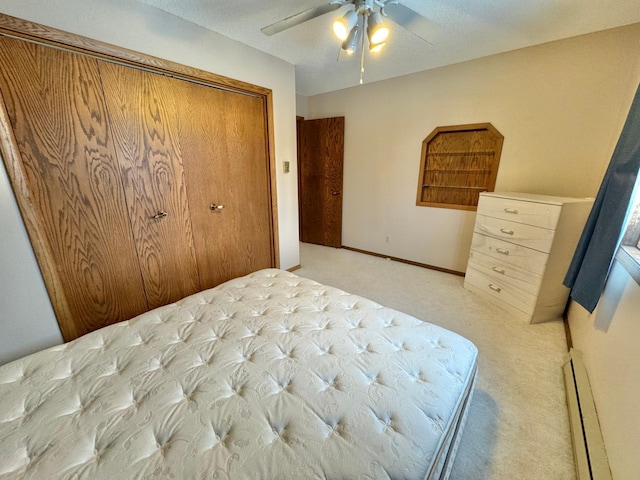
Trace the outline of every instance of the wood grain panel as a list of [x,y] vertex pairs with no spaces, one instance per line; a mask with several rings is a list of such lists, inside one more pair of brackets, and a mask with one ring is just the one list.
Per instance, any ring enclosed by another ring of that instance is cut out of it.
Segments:
[[[183,169],[183,148],[188,140],[174,120],[179,110],[185,82],[155,74],[100,61],[99,65],[113,136],[122,177],[135,241],[149,307],[153,308],[173,302],[200,289]],[[160,212],[166,212],[166,217],[153,219]]]
[[[275,266],[271,210],[270,171],[266,127],[266,111],[264,99],[194,84],[187,84],[178,114],[181,128],[190,141],[184,145],[186,182],[194,233],[194,239],[202,288],[209,288],[227,280],[264,268]],[[220,204],[225,208],[213,210],[209,207]]]
[[[51,298],[64,339],[69,340],[111,323],[131,317],[147,309],[141,277],[131,236],[125,200],[109,131],[104,103],[96,92],[100,85],[96,60],[87,57],[0,37],[1,89],[14,134],[24,175],[24,189],[20,189],[21,204],[30,203],[29,211],[38,218],[39,231],[29,231],[32,237],[36,236],[47,246],[38,252],[42,270],[55,277],[62,291],[56,290]],[[52,257],[41,254],[46,250]]]
[[503,139],[502,135],[490,124],[461,125],[448,127],[437,127],[423,142],[417,197],[416,205],[475,210],[481,192],[494,190]]
[[0,32],[49,45],[71,51],[89,53],[96,58],[111,60],[116,60],[120,63],[132,66],[149,68],[160,73],[176,74],[182,77],[200,82],[205,82],[227,88],[262,96],[270,94],[269,89],[166,60],[137,52],[78,35],[66,32],[44,25],[28,21],[0,13]]
[[335,247],[342,247],[342,199],[344,143],[344,117],[337,117],[297,122],[298,130],[299,207],[300,211],[300,240],[305,242]]

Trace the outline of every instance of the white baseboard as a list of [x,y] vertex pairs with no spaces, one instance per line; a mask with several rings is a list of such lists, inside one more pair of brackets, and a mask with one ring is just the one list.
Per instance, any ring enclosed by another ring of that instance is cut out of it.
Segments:
[[567,401],[572,437],[576,470],[578,480],[612,480],[609,464],[586,369],[581,352],[572,348],[566,356],[563,368]]

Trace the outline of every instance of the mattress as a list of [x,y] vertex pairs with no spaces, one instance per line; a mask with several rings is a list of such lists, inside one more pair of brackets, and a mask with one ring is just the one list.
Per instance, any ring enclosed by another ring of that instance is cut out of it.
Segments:
[[234,280],[168,305],[0,367],[0,479],[444,479],[448,476],[469,405],[476,375],[477,349],[470,341],[452,332],[362,298],[280,270],[268,269]]

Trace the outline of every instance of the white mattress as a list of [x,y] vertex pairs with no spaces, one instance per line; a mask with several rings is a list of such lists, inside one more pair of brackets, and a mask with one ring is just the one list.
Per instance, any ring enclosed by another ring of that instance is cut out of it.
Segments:
[[284,271],[268,269],[240,278],[124,322],[104,328],[61,346],[48,349],[0,367],[0,479],[30,479],[390,479],[447,478],[475,378],[477,350],[471,342],[454,333],[361,298]]

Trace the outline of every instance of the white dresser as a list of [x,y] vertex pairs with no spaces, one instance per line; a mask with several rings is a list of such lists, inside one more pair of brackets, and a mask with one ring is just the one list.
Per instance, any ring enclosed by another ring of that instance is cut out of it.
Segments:
[[594,199],[584,199],[509,192],[485,192],[480,195],[470,254],[464,284],[465,288],[478,294],[523,320],[535,323],[557,318],[563,314],[569,291],[562,283]]

